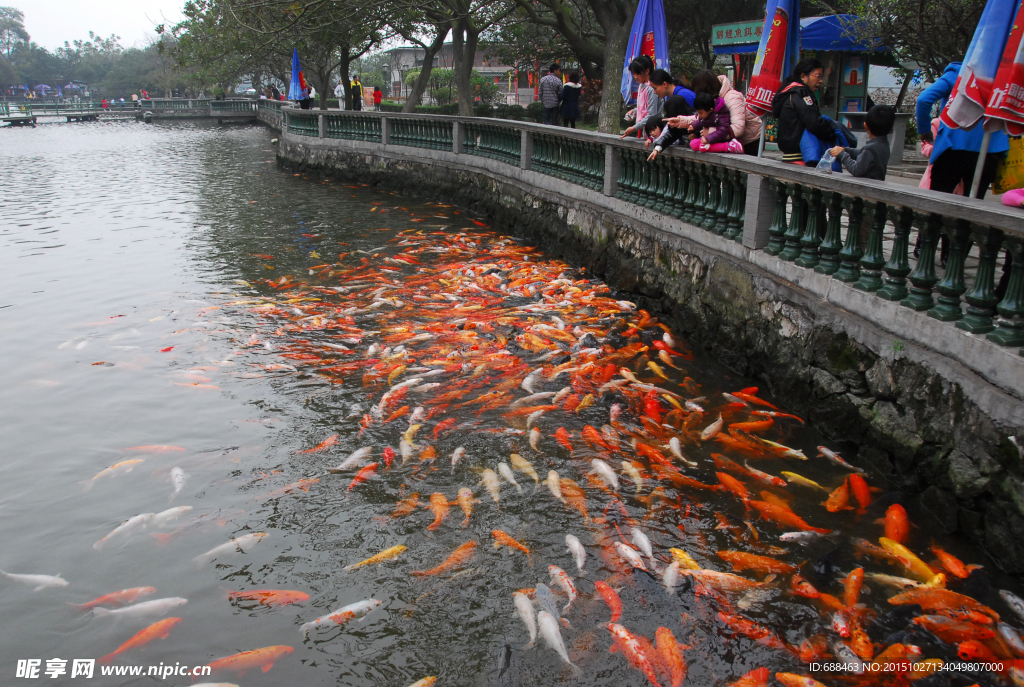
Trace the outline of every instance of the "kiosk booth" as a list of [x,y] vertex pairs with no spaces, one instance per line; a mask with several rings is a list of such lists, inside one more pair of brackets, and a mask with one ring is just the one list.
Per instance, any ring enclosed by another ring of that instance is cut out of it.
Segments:
[[[819,105],[823,114],[847,124],[861,140],[865,135],[863,124],[865,114],[871,103],[868,91],[870,66],[897,67],[888,50],[877,41],[863,42],[851,36],[851,29],[858,19],[853,15],[829,15],[802,18],[800,39],[801,57],[813,57],[821,61],[825,68],[824,81],[818,92]],[[745,92],[748,84],[761,37],[764,19],[715,25],[712,30],[712,46],[716,55],[732,55],[735,87]],[[901,164],[907,122],[910,115],[898,113],[895,128],[889,138],[891,149],[890,165]],[[774,123],[768,123],[766,139],[770,144],[774,139]]]

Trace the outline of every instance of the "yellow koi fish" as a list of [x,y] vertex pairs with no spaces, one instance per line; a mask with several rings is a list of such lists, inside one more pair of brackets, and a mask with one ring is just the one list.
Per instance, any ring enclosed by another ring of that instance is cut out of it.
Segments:
[[385,550],[358,563],[347,566],[343,570],[350,571],[367,565],[371,565],[395,558],[407,550],[407,547],[403,545],[396,545]]

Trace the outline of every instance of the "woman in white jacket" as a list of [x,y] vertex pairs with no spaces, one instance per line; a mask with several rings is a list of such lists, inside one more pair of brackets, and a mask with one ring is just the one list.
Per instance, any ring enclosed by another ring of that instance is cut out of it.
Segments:
[[[715,74],[707,69],[694,75],[691,81],[691,88],[695,93],[706,92],[713,96],[723,98],[730,114],[732,134],[743,146],[744,154],[756,156],[758,151],[760,137],[763,124],[760,118],[748,110],[744,95],[734,88],[727,76]],[[698,117],[695,116],[679,116],[667,121],[670,127],[688,128]]]

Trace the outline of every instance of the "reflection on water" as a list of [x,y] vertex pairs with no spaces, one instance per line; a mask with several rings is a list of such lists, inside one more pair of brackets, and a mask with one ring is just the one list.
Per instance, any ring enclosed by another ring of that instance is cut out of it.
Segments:
[[[968,624],[955,632],[941,624],[942,604],[908,613],[886,602],[903,584],[946,586],[996,608],[1011,625],[1020,621],[994,590],[1021,588],[987,569],[971,572],[956,563],[985,563],[966,541],[941,541],[923,513],[871,472],[863,476],[817,454],[825,439],[658,321],[587,275],[444,205],[277,171],[267,130],[191,124],[102,123],[4,132],[3,198],[1,269],[10,276],[0,299],[6,477],[0,496],[4,541],[0,565],[7,573],[60,575],[68,584],[36,591],[19,579],[0,579],[5,676],[18,658],[100,658],[156,622],[162,624],[111,659],[113,665],[214,664],[217,678],[245,685],[314,684],[405,685],[436,674],[439,684],[612,684],[675,683],[684,656],[689,684],[727,683],[758,667],[806,674],[806,661],[851,651],[894,658],[897,644],[920,646],[923,658],[956,659],[957,647],[938,641],[973,638],[997,656],[1014,652],[1010,637],[987,630],[985,611],[948,621]],[[619,603],[625,653],[610,653],[609,619]],[[125,588],[133,591],[97,602],[98,612],[72,607]],[[910,550],[879,548],[886,536],[903,539]],[[894,503],[905,503],[914,527],[904,528]],[[136,684],[129,678],[105,677],[106,684]],[[575,536],[586,560],[566,545]]]

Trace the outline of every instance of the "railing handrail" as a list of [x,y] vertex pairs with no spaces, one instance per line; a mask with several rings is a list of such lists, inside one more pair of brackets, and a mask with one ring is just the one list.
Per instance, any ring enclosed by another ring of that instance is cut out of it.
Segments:
[[[889,182],[857,178],[844,174],[823,174],[812,169],[775,160],[735,154],[699,153],[682,146],[671,146],[662,153],[688,160],[712,164],[736,171],[858,197],[864,200],[910,208],[921,213],[934,213],[996,228],[1010,234],[1024,237],[1024,221],[1019,210],[975,199]],[[624,140],[615,135],[513,120],[484,117],[328,109],[328,110],[281,107],[282,113],[298,117],[339,116],[367,116],[388,119],[408,119],[479,124],[502,127],[632,150],[646,150],[639,140]]]

